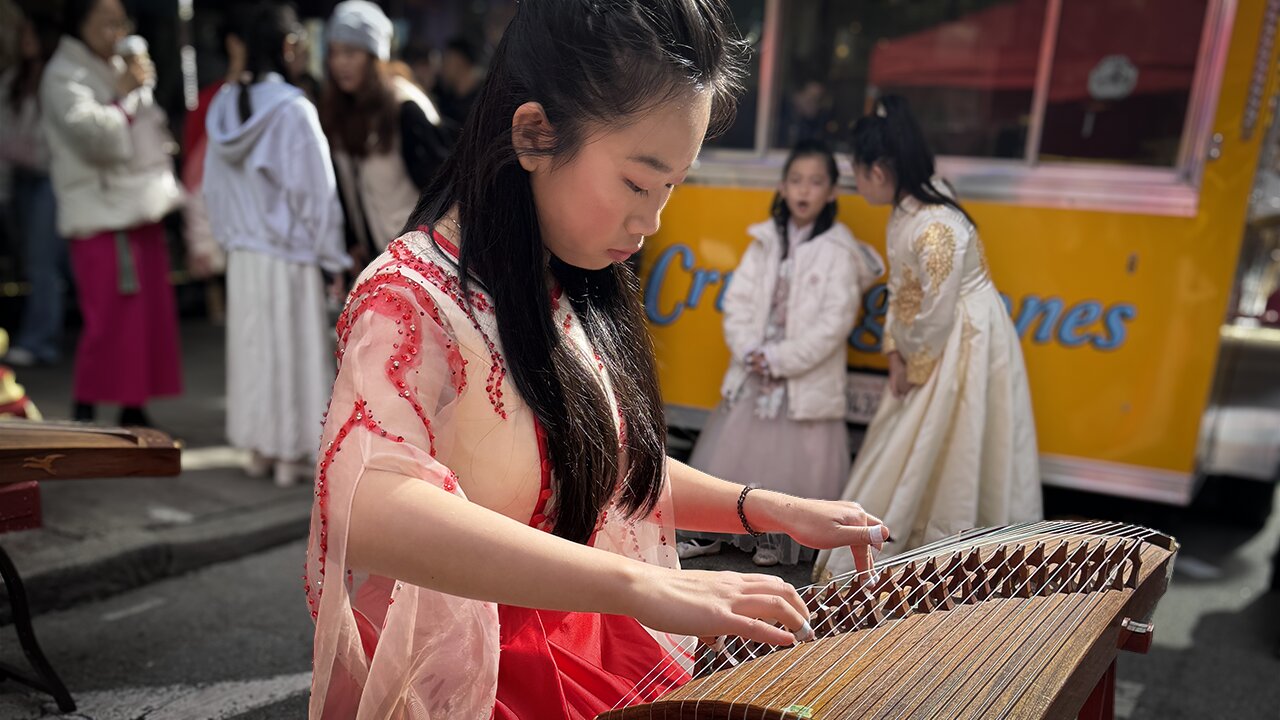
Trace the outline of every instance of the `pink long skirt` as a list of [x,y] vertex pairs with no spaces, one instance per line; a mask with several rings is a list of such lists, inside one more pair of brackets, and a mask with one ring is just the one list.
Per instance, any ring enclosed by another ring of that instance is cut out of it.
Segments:
[[137,284],[136,292],[122,293],[115,235],[109,231],[71,242],[71,259],[80,309],[84,322],[76,356],[74,382],[74,401],[93,404],[108,403],[142,407],[150,398],[182,393],[181,362],[174,291],[168,279],[169,259],[164,229],[158,222],[127,231]]

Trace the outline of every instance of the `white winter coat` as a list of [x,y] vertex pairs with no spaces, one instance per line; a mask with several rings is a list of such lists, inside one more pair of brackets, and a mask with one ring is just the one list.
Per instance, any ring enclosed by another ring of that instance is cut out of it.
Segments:
[[753,239],[731,279],[724,300],[724,335],[733,357],[722,386],[723,396],[734,400],[749,376],[744,358],[753,350],[764,350],[773,374],[787,380],[787,417],[793,420],[819,420],[842,419],[846,416],[847,343],[856,321],[864,290],[886,270],[882,259],[873,248],[855,239],[847,227],[838,223],[822,234],[794,247],[784,341],[762,348],[771,302],[782,259],[780,234],[773,220],[751,226],[748,230]]
[[150,88],[139,88],[123,98],[116,97],[116,80],[123,71],[122,60],[104,61],[77,39],[64,36],[45,70],[40,87],[42,121],[50,151],[50,172],[58,203],[58,229],[65,238],[84,238],[106,231],[124,230],[158,221],[180,206],[184,196],[174,174],[173,156],[176,146],[167,128],[167,116],[154,102]]

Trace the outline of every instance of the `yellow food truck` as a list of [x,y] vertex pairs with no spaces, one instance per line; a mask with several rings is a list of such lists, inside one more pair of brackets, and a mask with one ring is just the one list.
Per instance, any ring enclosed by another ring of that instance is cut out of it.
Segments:
[[[1030,377],[1045,484],[1186,505],[1206,474],[1226,474],[1273,481],[1280,466],[1280,328],[1262,312],[1280,284],[1280,241],[1265,213],[1275,158],[1277,0],[1038,0],[870,2],[839,0],[732,0],[739,27],[756,50],[738,120],[731,131],[706,147],[689,180],[671,199],[660,231],[645,247],[641,280],[671,426],[696,430],[715,403],[729,356],[722,337],[720,301],[747,243],[746,226],[766,218],[788,146],[801,137],[820,137],[846,152],[852,124],[879,92],[907,96],[939,157],[939,166],[979,225],[993,274],[1022,340]],[[887,293],[882,280],[866,292],[858,325],[849,339],[850,422],[867,423],[882,393],[885,363],[881,349]],[[883,252],[887,210],[870,207],[848,188],[840,196],[840,221]]]

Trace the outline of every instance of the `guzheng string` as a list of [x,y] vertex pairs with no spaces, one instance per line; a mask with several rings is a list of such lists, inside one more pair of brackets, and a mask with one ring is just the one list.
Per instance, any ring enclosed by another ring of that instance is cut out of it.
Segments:
[[[880,566],[881,572],[905,564],[919,558],[938,554],[949,549],[963,548],[969,550],[1007,542],[1017,535],[1035,536],[1043,528],[1052,528],[1077,534],[1083,530],[1080,523],[1053,523],[1039,522],[1012,526],[995,533],[988,529],[969,531],[958,536],[946,538],[901,555]],[[644,677],[629,696],[623,698],[614,709],[643,701],[646,694],[653,689],[665,671],[677,664],[672,657],[667,657]],[[710,672],[714,673],[736,664],[733,652],[727,652],[717,666],[710,668]],[[859,573],[851,572],[832,579],[824,589],[853,579]],[[747,642],[735,637],[730,642],[730,647],[736,642],[740,649],[746,648],[749,655],[755,657]],[[846,603],[856,598],[851,592]],[[801,590],[810,590],[817,586],[811,585]],[[986,538],[989,542],[974,542]],[[829,618],[834,619],[836,615],[832,613]],[[714,686],[707,692],[715,692]],[[843,605],[835,610],[841,610]]]
[[[858,663],[874,651],[889,635],[883,632],[868,643],[865,639],[852,645],[839,658],[819,663],[827,668],[799,693],[795,701],[786,705],[790,707],[803,704],[808,706],[839,683]],[[999,544],[1003,545],[1035,538],[1041,541],[1081,534],[1094,534],[1113,524],[1099,523],[1078,527],[1060,527],[1056,533],[1042,534],[1038,533],[1016,538],[1001,535]],[[926,598],[925,586],[921,583],[910,595],[921,595],[916,601],[907,604],[907,616],[918,607],[918,603]],[[993,573],[1016,569],[1013,565],[1015,555],[1007,554],[994,569]],[[840,673],[829,681],[813,700],[807,700],[809,694],[837,669]],[[978,598],[981,587],[975,587],[963,600],[964,604],[974,601],[985,601],[991,597]],[[754,702],[783,675],[776,675],[775,679],[747,702]],[[885,659],[883,655],[862,672],[869,672]],[[819,657],[819,661],[824,660],[836,646],[832,646]],[[877,628],[890,628],[891,624],[887,622],[879,624]],[[850,656],[859,649],[860,654],[850,662]],[[988,588],[989,594],[993,595],[999,588]],[[731,704],[738,704],[738,697]],[[936,630],[925,634],[926,638]],[[874,598],[872,602],[878,602],[879,598]]]
[[[869,606],[879,602],[879,598],[865,592],[857,592],[850,587],[845,601],[828,611],[827,622],[830,631],[823,638],[842,633],[835,620],[848,609],[849,603],[859,601],[858,610],[865,610]],[[1008,528],[999,533],[988,533],[981,537],[989,542],[974,543],[972,537],[965,544],[970,551],[980,548],[1010,542],[1015,538],[1023,536],[1034,537],[1038,528],[1024,528]],[[955,544],[955,538],[946,538],[928,548],[928,552],[915,552],[907,560],[898,559],[883,566],[883,575],[891,575],[891,569],[910,564],[914,560],[930,555]],[[772,682],[764,685],[749,702],[754,702],[762,694],[772,689],[773,684],[786,677],[801,660],[797,659],[791,666],[779,673],[771,667],[765,667],[765,673],[773,676]],[[799,656],[799,648],[792,647],[778,653],[776,660],[772,660],[774,666],[779,665],[786,661],[793,651]],[[817,665],[836,650],[835,644],[826,648],[818,655],[812,658]],[[907,600],[921,588],[916,588],[916,590],[901,598],[899,602]],[[733,698],[731,706],[742,700],[741,696]],[[824,589],[830,588],[839,580],[833,580]],[[878,584],[873,580],[869,587],[876,588]],[[887,628],[891,624],[883,623],[881,628]],[[905,610],[910,610],[911,606],[909,602]],[[1040,527],[1050,527],[1051,524],[1044,524]],[[695,702],[695,712],[699,709]],[[855,577],[851,574],[850,579]]]
[[[892,694],[889,700],[877,698],[873,700],[881,700],[879,710],[895,710],[913,688],[928,687],[920,683],[928,678],[930,674],[937,671],[937,666],[931,665],[916,669],[910,678],[900,684],[900,689]],[[985,621],[980,621],[977,626],[971,628],[960,636],[961,641],[975,631],[983,629],[987,625]],[[930,633],[926,634],[904,654],[899,656],[899,663],[921,642],[924,642],[931,638]],[[1048,554],[1047,559],[1055,557],[1059,549],[1066,551],[1067,540]],[[1056,573],[1044,579],[1044,584],[1041,588],[1048,586],[1056,577]],[[1009,594],[1013,597],[1017,597],[1025,586],[1025,583]],[[1032,590],[1033,594],[1039,595],[1040,587]],[[1027,582],[1035,581],[1035,576],[1028,576]],[[963,658],[955,665],[957,666],[963,662]],[[1041,540],[1039,544],[1043,545],[1045,541]],[[992,618],[987,617],[986,622]],[[858,707],[862,706],[860,701]]]
[[[841,634],[834,620],[848,609],[848,605],[856,600],[860,601],[857,609],[862,610],[879,602],[878,594],[866,593],[866,586],[857,589],[863,592],[855,592],[855,588],[849,587],[846,600],[828,613],[828,621],[830,631],[825,637]],[[770,667],[764,671],[773,677],[771,681],[760,687],[753,698],[745,700],[745,704],[749,705],[759,699],[759,697],[773,688],[775,684],[787,678],[805,656],[799,652],[797,645],[778,653],[779,659],[773,661],[774,666],[780,665],[793,653],[800,656],[787,668],[779,672]],[[983,546],[1007,544],[1024,535],[1034,537],[1036,533],[1027,533],[1024,528],[1021,532],[1007,531],[987,536],[988,542]],[[832,643],[812,660],[815,665],[821,665],[836,648],[836,644]],[[847,649],[843,657],[831,659],[831,663],[840,663],[861,646],[862,640]],[[917,592],[921,594],[920,601],[926,598],[928,593],[920,593],[924,588],[922,584],[899,601],[909,601]],[[730,700],[730,708],[742,702],[749,687]],[[828,670],[818,676],[802,695],[809,690],[832,670],[836,669],[837,665],[831,665]],[[864,652],[863,656],[879,644],[880,638],[876,638]],[[893,621],[887,621],[876,626],[880,628],[890,628]],[[907,602],[905,609],[908,615],[914,607],[911,602]],[[878,584],[873,580],[870,586],[872,590],[878,589]],[[1008,562],[1007,557],[997,569],[1002,569],[1004,564]],[[978,546],[970,545],[969,550],[976,550]],[[896,563],[891,567],[896,567],[904,563]],[[699,705],[695,702],[695,715]],[[787,707],[796,705],[790,702]],[[919,554],[916,559],[924,556]]]
[[[891,568],[907,564],[916,558],[925,556],[931,552],[936,552],[957,539],[945,538],[929,546],[923,547],[912,553],[897,557],[881,566],[878,572],[887,573]],[[721,676],[715,683],[703,688],[702,692],[694,701],[694,713],[695,717],[703,700],[723,694],[721,690],[723,685],[734,682],[727,676]],[[712,667],[710,671],[713,674],[737,664],[733,652],[726,652],[718,665]],[[824,590],[853,579],[863,573],[854,571],[832,579],[824,585]],[[834,618],[851,603],[859,598],[850,590],[848,597],[839,605],[830,611],[828,618]],[[797,649],[797,645],[776,652],[766,661],[776,664],[784,662],[790,652]],[[740,648],[745,648],[751,660],[758,659],[748,642],[740,638],[735,638],[732,642],[738,642]],[[838,627],[832,622],[830,634],[838,634]],[[816,584],[801,588],[801,592],[815,588]],[[681,712],[690,700],[686,699],[681,702]],[[821,629],[820,625],[814,629],[816,634]],[[829,647],[825,652],[831,652]]]
[[[1058,574],[1065,571],[1069,573],[1077,571],[1080,569],[1063,562],[1054,573],[1046,579],[1045,583],[1050,584],[1057,579]],[[946,688],[950,691],[947,695],[942,704],[945,706],[946,702],[950,702],[950,698],[962,683],[965,678],[963,676],[947,684]],[[992,617],[990,615],[964,635],[967,636],[973,632],[981,629],[987,625],[991,621]],[[821,692],[816,698],[806,700],[804,694],[799,700],[798,698],[797,703],[803,702],[806,704],[812,704],[817,701],[818,698],[822,697]],[[1027,583],[1032,581],[1033,577],[1028,577],[1020,587],[1015,591],[1014,596],[1015,597],[1020,594],[1025,587]],[[897,708],[899,703],[901,702],[901,697],[895,698],[894,702],[885,704],[881,709],[886,707]],[[913,678],[912,680],[902,684],[903,687],[909,689],[913,687],[917,687],[916,678]],[[914,707],[916,702],[921,698],[918,697],[913,697],[906,707],[910,708]],[[1137,534],[1141,532],[1135,529],[1130,529],[1123,537]],[[1101,562],[1095,570],[1095,574],[1106,568],[1106,565]],[[824,691],[828,690],[831,686],[835,686],[843,676],[843,672],[840,679],[839,677],[829,685]],[[1117,544],[1116,548],[1112,549],[1112,553],[1123,549],[1124,545],[1122,544]],[[927,691],[927,684],[916,694],[920,695]],[[927,676],[932,669],[932,668],[926,668],[922,675]],[[1024,606],[1031,601],[1031,598],[1025,598],[1022,604]],[[851,665],[845,665],[845,672],[848,672],[853,666]],[[1092,574],[1088,580],[1090,582],[1094,581]],[[1023,610],[1019,608],[1014,611],[1016,613]],[[851,710],[853,714],[858,715],[857,711]],[[915,675],[919,676],[922,674],[918,671]],[[972,649],[969,654],[966,654],[966,658],[972,653]],[[1072,533],[1074,536],[1080,534],[1078,533]],[[925,638],[929,637],[927,632]],[[963,663],[963,658],[960,662]]]
[[[1124,554],[1130,553],[1135,545],[1121,542],[1107,551],[1090,574],[1083,579],[1082,587],[1086,593],[1074,599],[1085,611],[1101,600],[1104,591],[1123,566],[1116,564],[1112,571],[1112,577],[1096,588],[1097,592],[1089,591],[1102,572],[1106,571],[1117,552]],[[1019,651],[1025,654],[1038,648],[1043,642],[1036,644],[1038,630],[1042,630],[1043,626],[1034,625],[1043,613],[1052,611],[1054,617],[1074,606],[1070,600],[1059,603],[1044,605],[1034,613],[1026,624],[1037,628],[1030,633],[1030,641],[1012,646],[1008,654],[1002,654],[1001,658],[983,675],[982,688],[994,675],[994,671],[1003,665]],[[946,710],[960,688],[960,683],[954,682],[948,685],[949,693],[939,701],[936,697],[930,707],[929,714],[933,714],[941,710]],[[1123,534],[1110,536],[1137,541],[1135,546],[1140,549],[1142,541],[1155,534],[1143,528],[1129,527]],[[977,698],[971,698],[966,706]],[[1083,598],[1083,602],[1079,602],[1079,598]]]
[[[1095,603],[1100,602],[1103,594],[1099,592],[1094,594],[1087,603],[1083,603],[1079,613],[1073,613],[1067,624],[1073,625],[1090,610]],[[1026,691],[1031,681],[1047,669],[1048,665],[1052,660],[1052,655],[1046,655],[1045,665],[1035,673],[1029,675],[1013,698],[1021,697]],[[1134,583],[1138,582],[1141,578],[1137,576],[1139,567],[1136,560],[1130,564],[1130,572],[1134,574]],[[1002,718],[1008,717],[1015,703],[1011,700],[1002,710],[1000,716]],[[1127,552],[1140,556],[1142,547],[1141,542],[1135,547]],[[1140,541],[1145,541],[1159,533],[1150,530]],[[1007,680],[995,696],[999,698],[999,693],[1009,684]],[[1113,581],[1114,576],[1104,585],[1103,589]],[[1120,571],[1121,566],[1117,566],[1112,573]],[[1014,678],[1010,677],[1009,682]]]
[[[989,529],[969,531],[957,536],[945,538],[907,553],[898,556],[879,567],[881,571],[905,564],[915,559],[944,551],[951,548],[964,547],[967,551],[1009,541],[1007,536],[1020,532],[1033,536],[1040,528],[1054,526],[1062,523],[1037,522],[1003,528],[1001,534],[995,534]],[[679,664],[672,656],[668,656],[651,670],[634,688],[632,694],[622,699],[613,709],[641,702],[662,678],[664,673]],[[733,652],[726,652],[719,664],[708,669],[708,674],[718,672],[737,664]],[[838,576],[829,581],[825,587],[829,587],[852,580],[859,573],[855,571]],[[741,649],[746,647],[753,660],[756,657],[746,641],[740,638],[734,638],[729,641],[730,648],[735,641]],[[991,542],[974,544],[978,538],[997,538]],[[815,585],[803,587],[802,591],[812,589]]]
[[[928,691],[928,685],[917,682],[927,676],[935,668],[925,668],[923,672],[917,671],[912,679],[902,685],[909,693],[911,688],[920,688],[913,697],[911,697],[905,707],[914,707],[917,702],[921,700],[923,693]],[[952,678],[950,682],[946,683],[944,692],[945,696],[941,703],[934,702],[935,707],[939,705],[944,706],[951,700],[951,698],[963,683],[966,678],[962,676],[956,678]],[[962,637],[962,639],[978,632],[978,637],[982,637],[983,633],[978,631],[984,631],[993,621],[996,616],[989,616],[982,619],[978,624],[971,628]],[[1046,579],[1045,584],[1048,585],[1057,579],[1058,574],[1065,571],[1069,573],[1080,569],[1063,562],[1055,572]],[[1013,614],[1024,611],[1023,608],[1031,602],[1031,598],[1027,597],[1014,609]],[[1017,589],[1012,595],[1016,598],[1026,586],[1033,578],[1028,577]],[[901,694],[890,703],[886,706],[896,708],[902,701]],[[976,645],[961,659],[959,664],[963,664],[964,660],[971,656],[977,645]],[[1130,530],[1126,534],[1135,534],[1140,531]],[[922,640],[930,637],[930,633],[926,633],[925,637]],[[840,678],[838,678],[832,684],[838,683]],[[1095,530],[1092,534],[1098,534]],[[1104,567],[1100,564],[1099,568]]]
[[[926,556],[935,556],[930,560],[937,560],[941,551],[945,552],[949,548],[958,548],[962,547],[969,551],[977,550],[977,548],[992,546],[992,544],[1013,544],[1017,542],[1019,537],[1026,539],[1034,538],[1040,543],[1051,542],[1053,538],[1067,537],[1072,536],[1077,537],[1090,534],[1095,537],[1101,536],[1100,530],[1106,527],[1116,527],[1116,523],[1104,524],[1086,524],[1072,523],[1068,524],[1056,523],[1038,523],[1036,524],[1026,524],[1019,527],[1006,528],[997,533],[990,534],[989,530],[979,530],[973,533],[966,533],[961,536],[953,538],[946,538],[941,541],[922,548],[912,553],[907,553],[890,562],[881,566],[881,571],[887,574],[893,569]],[[801,699],[828,675],[843,665],[845,669],[822,691],[825,692],[838,683],[854,666],[841,661],[847,659],[851,653],[863,649],[863,654],[859,658],[863,657],[875,647],[885,637],[882,633],[869,647],[865,647],[863,643],[857,643],[844,653],[844,657],[840,658],[822,674],[801,694]],[[928,586],[923,583],[917,583],[913,592],[904,597],[900,595],[897,599],[897,605],[892,606],[891,612],[899,610],[905,604],[909,614],[922,602],[928,598]],[[615,708],[643,700],[644,694],[654,687],[655,681],[665,665],[660,664],[637,684],[636,688],[642,690],[627,698],[624,698]],[[856,593],[850,588],[846,595],[846,600],[838,606],[836,612],[830,612],[825,620],[827,624],[831,626],[832,634],[838,634],[838,628],[836,621],[838,614],[849,603],[860,599],[864,603],[869,601],[869,592]],[[1119,543],[1107,553],[1107,560],[1118,553],[1129,553],[1136,556],[1140,549],[1140,542]],[[993,568],[987,568],[988,572],[997,577],[1004,568],[1017,558],[1020,563],[1026,550],[1016,550],[1010,555],[1005,557],[1000,566]],[[712,672],[724,669],[729,666],[736,665],[735,652],[726,652],[718,666],[712,668]],[[1075,571],[1080,570],[1067,562],[1061,562],[1049,579],[1043,581],[1047,584],[1056,579],[1056,575],[1066,570]],[[1106,570],[1109,562],[1097,562],[1097,565],[1084,587],[1092,587],[1088,583],[1093,583],[1097,574]],[[734,638],[739,644],[739,651],[746,650],[746,654],[754,659],[755,654],[749,643],[738,638]],[[758,699],[765,692],[780,678],[787,673],[773,674],[774,680],[755,694],[753,701]],[[1115,582],[1115,575],[1124,569],[1124,565],[1115,565],[1111,572],[1112,577],[1098,589],[1104,589],[1113,582]],[[786,653],[793,648],[787,648],[787,650],[774,653],[774,664],[781,665],[786,658]],[[1052,619],[1056,619],[1063,612],[1068,612],[1072,606],[1060,603],[1049,607],[1056,607],[1057,611]],[[1033,651],[1027,649],[1028,643],[1020,643],[1012,647],[1009,657],[1021,649],[1025,654]],[[727,680],[721,677],[721,682],[708,688],[703,692],[709,696],[716,696],[719,686]],[[1079,608],[1078,612],[1085,612],[1091,603],[1096,602],[1101,597],[1101,593],[1092,592],[1093,599]],[[1028,577],[1015,593],[1013,597],[1018,597],[1025,587],[1025,583],[1033,582],[1034,577]],[[932,570],[931,577],[941,579],[942,575],[937,573],[937,568],[932,563],[926,567]],[[823,591],[840,582],[844,582],[845,574],[841,577],[833,580],[824,587]],[[891,618],[878,624],[879,628],[889,628],[891,622],[902,618]],[[884,588],[880,585],[872,583],[877,592],[873,602],[879,602],[879,595]],[[1037,597],[1042,593],[1037,592],[1024,599],[1023,606],[1027,605],[1033,597]],[[819,602],[827,597],[821,592],[812,599]],[[920,594],[919,601],[907,602],[913,594]],[[1049,527],[1057,532],[1045,533],[1041,532],[1041,528]],[[956,570],[955,555],[952,559],[950,571]],[[827,647],[823,656],[834,650],[836,646]],[[1141,539],[1146,539],[1157,533],[1146,531],[1146,535]],[[974,593],[970,594],[970,598],[965,598],[965,602],[969,601],[980,588],[974,588]],[[1005,709],[1006,713],[1015,704],[1012,700]],[[846,578],[853,579],[859,573],[850,573]],[[1000,666],[1007,661],[1007,657],[995,666]],[[974,543],[975,539],[981,539],[989,542],[980,542]],[[671,663],[671,659],[666,659],[666,667]],[[1084,559],[1092,559],[1092,555],[1086,555]],[[1138,570],[1134,566],[1130,573],[1134,573]],[[1037,612],[1048,611],[1047,606]],[[1005,681],[1006,685],[1012,682],[1012,678]],[[920,638],[916,643],[923,642],[925,638]],[[873,667],[883,660],[883,655]],[[908,683],[904,686],[909,689],[912,685]],[[737,703],[742,697],[738,697],[733,702]],[[816,585],[809,585],[808,589],[813,589]],[[1134,529],[1130,529],[1129,534],[1133,534]],[[786,670],[794,669],[794,664]],[[989,678],[984,678],[984,686]],[[649,675],[655,675],[653,679],[649,679]],[[695,714],[698,707],[695,702]],[[1006,574],[1005,580],[1009,579],[1009,575]],[[1126,537],[1113,535],[1110,537]],[[701,698],[696,702],[701,703]],[[1105,550],[1105,542],[1102,549]],[[923,568],[915,571],[923,571]],[[950,702],[950,696],[946,699]]]

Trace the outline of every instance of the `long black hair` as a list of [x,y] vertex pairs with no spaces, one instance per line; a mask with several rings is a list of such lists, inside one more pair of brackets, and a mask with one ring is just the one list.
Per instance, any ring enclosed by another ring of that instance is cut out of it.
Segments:
[[[833,187],[838,183],[839,169],[835,156],[824,142],[814,139],[800,140],[793,148],[785,163],[783,171],[783,184],[795,160],[807,157],[817,157],[823,161]],[[781,253],[785,259],[789,252],[788,226],[791,216],[791,211],[780,190],[774,197],[771,208],[771,216],[775,222],[782,241]],[[827,231],[834,225],[838,210],[837,203],[834,199],[825,204],[815,220],[813,229],[809,237],[810,241]]]
[[[534,152],[560,164],[571,161],[592,131],[619,128],[648,111],[695,92],[709,93],[713,103],[709,136],[731,125],[745,50],[724,0],[540,0],[521,3],[494,55],[489,75],[463,128],[454,152],[421,198],[406,227],[433,226],[456,205],[461,228],[460,271],[464,284],[474,276],[493,297],[500,339],[512,379],[544,430],[555,481],[554,534],[580,542],[588,540],[620,477],[618,420],[592,371],[566,343],[553,320],[547,253],[542,240],[529,175],[519,163],[512,140],[514,112],[525,102],[540,102],[554,131],[533,139]],[[611,381],[623,427],[627,464],[622,497],[624,509],[633,516],[650,513],[660,494],[665,463],[665,422],[652,345],[647,333],[635,273],[620,263],[595,272],[572,267],[552,257],[549,269],[572,304]]]
[[972,219],[957,201],[937,188],[932,179],[935,173],[935,158],[905,98],[895,95],[885,95],[878,99],[874,112],[859,119],[853,128],[853,153],[855,163],[869,168],[878,163],[893,174],[895,181],[895,200],[900,201],[910,195],[926,205],[946,205],[958,210],[972,224]]
[[284,56],[284,44],[289,35],[301,32],[302,27],[295,9],[288,3],[267,2],[253,9],[242,25],[231,24],[232,31],[243,39],[246,47],[246,73],[239,80],[238,108],[241,122],[246,122],[252,116],[252,106],[249,93],[250,85],[261,80],[269,73],[277,73],[289,81],[289,68]]
[[67,0],[62,4],[61,20],[59,24],[62,34],[83,41],[82,32],[83,26],[89,16],[101,0]]

